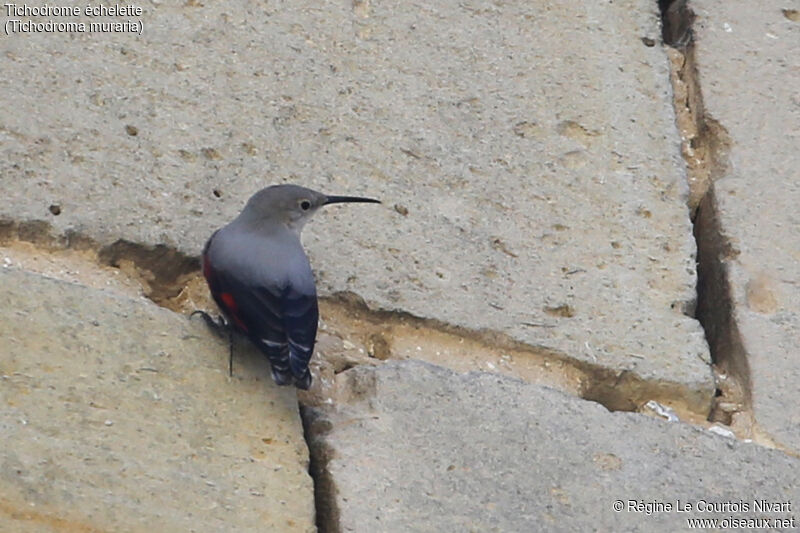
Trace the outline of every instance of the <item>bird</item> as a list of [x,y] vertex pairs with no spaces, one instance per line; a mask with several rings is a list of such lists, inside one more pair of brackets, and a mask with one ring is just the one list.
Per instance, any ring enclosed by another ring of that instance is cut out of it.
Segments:
[[[376,199],[352,196],[330,196],[298,185],[280,184],[264,188],[254,194],[236,218],[213,233],[206,243],[202,253],[202,272],[213,298],[223,315],[216,323],[205,311],[192,312],[202,316],[207,324],[217,330],[225,328],[231,333],[235,330],[247,337],[269,360],[273,380],[279,385],[294,385],[297,389],[308,390],[312,381],[309,364],[315,345],[319,315],[317,294],[313,272],[300,238],[303,227],[321,207],[337,203],[382,203]],[[232,375],[232,336],[229,369]]]

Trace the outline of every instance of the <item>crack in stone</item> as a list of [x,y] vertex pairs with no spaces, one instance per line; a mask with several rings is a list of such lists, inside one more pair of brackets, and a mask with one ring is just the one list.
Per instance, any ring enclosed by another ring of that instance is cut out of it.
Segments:
[[658,4],[662,17],[662,38],[665,44],[674,48],[685,48],[692,40],[692,25],[694,18],[694,14],[688,6],[688,0],[658,0]]
[[316,523],[319,533],[339,533],[340,515],[336,495],[336,485],[329,468],[329,464],[334,452],[324,439],[324,434],[330,431],[329,422],[315,414],[312,408],[300,405],[300,413],[303,424],[304,436],[309,452],[309,474],[314,484],[314,495],[316,515]]
[[[506,374],[530,382],[553,386],[578,397],[597,402],[614,411],[635,411],[650,400],[669,405],[691,422],[706,417],[708,406],[703,394],[687,389],[684,385],[641,376],[634,371],[609,369],[591,362],[574,359],[567,354],[542,346],[532,346],[515,340],[500,332],[486,330],[474,331],[432,319],[417,317],[403,311],[370,309],[359,296],[349,293],[338,293],[321,299],[323,326],[340,338],[352,338],[363,347],[364,357],[347,359],[338,368],[339,372],[358,364],[377,364],[386,359],[416,358],[464,372],[478,370]],[[0,244],[22,241],[50,252],[76,249],[86,251],[88,259],[102,266],[118,269],[141,285],[144,295],[156,303],[173,311],[187,313],[199,308],[214,309],[199,271],[199,260],[164,245],[150,246],[119,240],[109,245],[102,245],[73,231],[57,236],[50,224],[42,221],[18,222],[0,220]],[[301,395],[301,399],[311,404],[326,400],[323,392],[316,398]],[[317,356],[317,364],[326,358]],[[336,372],[330,371],[331,381]]]
[[[755,432],[751,401],[750,371],[745,350],[733,310],[732,297],[726,263],[739,254],[724,234],[720,225],[713,182],[726,173],[729,165],[728,158],[731,141],[724,127],[711,117],[704,109],[700,79],[695,60],[695,44],[692,38],[692,24],[695,16],[686,0],[658,0],[662,16],[663,36],[669,58],[677,125],[681,135],[682,154],[687,166],[687,177],[690,190],[688,205],[694,225],[693,231],[697,248],[697,305],[695,316],[704,330],[712,359],[717,391],[708,421],[730,425],[740,438],[754,438]],[[775,447],[770,439],[758,438],[760,443]]]
[[111,267],[120,271],[139,283],[145,296],[161,306],[175,310],[175,301],[180,300],[181,294],[191,279],[197,277],[199,266],[199,258],[188,256],[165,245],[148,246],[120,239],[108,245],[104,245],[71,229],[62,234],[56,234],[49,222],[39,220],[18,222],[11,220],[0,220],[0,245],[8,246],[16,242],[25,243],[45,252],[73,251],[84,252],[87,260],[103,267]]
[[[573,358],[567,354],[542,346],[533,346],[516,340],[500,332],[487,330],[475,331],[429,318],[423,318],[398,310],[373,310],[356,294],[343,292],[321,299],[321,314],[328,328],[360,347],[370,356],[340,364],[339,372],[363,362],[375,364],[387,359],[419,359],[461,372],[486,371],[508,375],[528,382],[550,386],[587,400],[598,402],[613,411],[638,411],[649,399],[670,405],[688,419],[706,418],[708,410],[707,398],[699,392],[694,392],[679,384],[657,379],[648,379],[632,371],[606,368],[598,364]],[[305,395],[301,398],[309,404],[323,403],[330,395],[323,390],[317,397]],[[333,375],[327,375],[327,381],[333,381]]]

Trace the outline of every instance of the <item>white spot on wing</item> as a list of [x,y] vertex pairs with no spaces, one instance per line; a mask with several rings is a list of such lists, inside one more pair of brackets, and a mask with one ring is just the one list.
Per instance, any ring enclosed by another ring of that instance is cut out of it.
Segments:
[[260,339],[261,343],[268,347],[272,348],[281,347],[285,345],[287,343],[281,342],[271,341],[265,338],[261,338],[263,339]]
[[307,352],[310,351],[310,347],[303,345],[293,341],[290,338],[290,344],[301,351]]

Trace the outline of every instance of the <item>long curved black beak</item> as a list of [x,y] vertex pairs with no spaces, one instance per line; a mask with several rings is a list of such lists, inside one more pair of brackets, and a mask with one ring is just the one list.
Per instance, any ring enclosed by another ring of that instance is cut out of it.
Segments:
[[325,201],[323,205],[326,205],[336,203],[382,203],[378,200],[369,198],[350,196],[327,196]]

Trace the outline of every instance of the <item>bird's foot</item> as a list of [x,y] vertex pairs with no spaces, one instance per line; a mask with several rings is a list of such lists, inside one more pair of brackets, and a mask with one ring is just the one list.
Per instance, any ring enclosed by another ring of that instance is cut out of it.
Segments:
[[200,310],[195,310],[190,314],[190,318],[196,315],[200,315],[203,319],[209,329],[219,336],[224,337],[228,335],[230,327],[226,320],[222,316],[218,316],[216,320],[207,312]]
[[310,388],[312,381],[312,376],[310,370],[307,369],[305,374],[300,378],[295,378],[295,387],[302,390],[307,390]]

